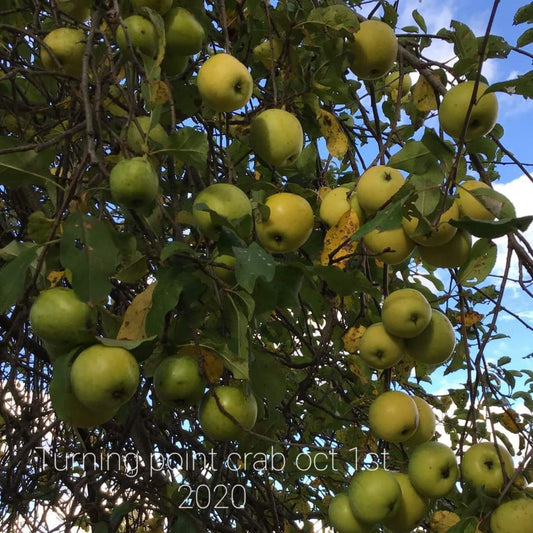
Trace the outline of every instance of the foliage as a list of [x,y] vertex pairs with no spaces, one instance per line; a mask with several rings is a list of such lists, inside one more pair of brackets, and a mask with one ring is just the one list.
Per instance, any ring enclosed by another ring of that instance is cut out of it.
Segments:
[[[442,433],[459,457],[472,441],[498,438],[510,448],[528,482],[531,478],[533,417],[512,410],[518,400],[531,412],[533,372],[513,368],[507,356],[494,363],[486,357],[487,345],[500,339],[498,321],[507,313],[530,331],[532,326],[501,303],[512,284],[530,298],[533,254],[522,233],[532,220],[507,212],[493,223],[463,219],[454,223],[480,238],[462,268],[447,270],[420,263],[417,254],[396,266],[383,265],[365,250],[360,238],[373,229],[398,226],[405,209],[427,218],[438,210],[442,190],[452,197],[457,183],[468,175],[489,184],[498,180],[501,161],[511,162],[522,173],[527,167],[514,157],[500,125],[482,140],[453,142],[435,127],[436,106],[449,86],[466,79],[481,79],[485,60],[531,54],[524,47],[533,41],[531,5],[524,5],[514,17],[522,32],[516,44],[491,33],[491,19],[484,35],[477,36],[459,20],[431,36],[421,15],[414,10],[412,26],[398,28],[399,72],[419,80],[408,95],[387,93],[383,80],[364,82],[351,75],[349,49],[345,44],[359,24],[330,1],[178,1],[196,15],[207,33],[207,43],[178,76],[165,73],[164,21],[156,11],[142,8],[160,34],[156,59],[116,48],[115,30],[134,10],[127,0],[90,2],[91,17],[80,23],[59,9],[61,2],[16,0],[0,8],[0,242],[1,414],[6,424],[0,429],[0,522],[2,531],[51,531],[57,521],[97,532],[129,531],[311,531],[315,520],[326,521],[328,501],[345,488],[353,471],[386,461],[387,468],[406,471],[405,448],[375,441],[368,430],[368,408],[375,395],[392,387],[424,397],[440,416]],[[250,219],[238,224],[217,220],[223,227],[218,242],[207,241],[195,229],[190,209],[197,193],[213,182],[236,183],[253,201],[255,217],[265,216],[265,197],[284,189],[305,196],[317,214],[321,189],[355,181],[364,170],[376,162],[400,168],[411,179],[382,212],[365,223],[346,216],[336,232],[317,221],[311,237],[298,252],[273,257],[249,236]],[[45,345],[32,332],[27,315],[39,291],[54,285],[69,286],[98,313],[97,342],[130,349],[142,366],[142,382],[134,398],[109,422],[92,430],[74,428],[60,420],[69,363],[77,351],[52,361]],[[369,370],[356,355],[357,329],[379,320],[382,297],[401,287],[417,287],[452,320],[457,338],[456,353],[443,369],[428,368],[406,359],[382,373]],[[260,399],[258,423],[239,442],[217,443],[203,437],[195,407],[169,408],[154,396],[152,377],[158,363],[184,345],[202,359],[211,383],[240,381]],[[130,122],[145,114],[169,133],[169,145],[149,144],[147,155],[159,170],[160,196],[150,211],[133,211],[113,203],[109,189],[109,171],[121,158],[133,156],[125,138]],[[228,51],[249,67],[254,81],[254,95],[245,109],[218,115],[202,105],[195,81],[199,66],[213,51]],[[255,158],[247,138],[250,119],[263,108],[282,107],[296,114],[306,135],[304,151],[293,165],[280,171]],[[79,26],[87,35],[81,78],[45,70],[40,58],[44,35],[58,26]],[[487,517],[497,501],[464,489],[435,504],[436,509],[454,509],[463,519],[453,532],[471,531],[475,523],[488,532]],[[395,27],[401,3],[348,1],[342,4],[358,15],[371,14]],[[533,70],[495,84],[488,90],[505,92],[518,99],[533,97]],[[221,253],[236,256],[235,281],[226,282],[213,270]],[[432,42],[452,43],[456,58],[444,64],[427,57]],[[490,276],[497,255],[493,239],[505,235],[508,245],[503,276]],[[281,42],[279,56],[261,60],[251,52],[267,38]],[[443,373],[463,385],[438,395],[429,392]],[[503,498],[523,489],[510,483]],[[515,281],[511,279],[511,262],[519,264]],[[419,531],[429,531],[429,516]]]

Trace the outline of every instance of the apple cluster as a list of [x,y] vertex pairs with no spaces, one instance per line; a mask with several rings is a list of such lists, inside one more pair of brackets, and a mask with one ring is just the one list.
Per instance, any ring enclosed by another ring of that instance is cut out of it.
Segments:
[[139,366],[134,356],[124,348],[107,346],[96,342],[93,311],[86,303],[80,300],[72,289],[65,287],[55,287],[41,292],[32,305],[30,312],[30,322],[33,332],[42,339],[46,350],[52,360],[71,355],[74,359],[68,370],[68,376],[63,385],[62,395],[65,421],[77,427],[92,427],[105,423],[114,417],[120,407],[131,399],[137,389],[140,378]]
[[[268,216],[255,222],[255,233],[258,241],[268,252],[281,254],[295,251],[305,243],[311,234],[314,226],[314,215],[312,207],[306,199],[297,194],[289,192],[279,192],[268,196],[264,204],[268,210]],[[218,239],[223,224],[228,223],[236,227],[243,218],[252,216],[252,203],[246,194],[236,185],[225,183],[214,183],[201,191],[194,199],[192,212],[197,227],[201,234],[212,240]]]
[[[238,382],[231,384],[217,384],[214,379],[207,379],[203,356],[204,350],[192,345],[184,345],[178,349],[176,354],[165,358],[158,364],[153,377],[154,390],[157,398],[163,404],[175,409],[180,409],[198,406],[198,420],[205,435],[210,439],[216,441],[225,441],[238,440],[246,430],[250,430],[255,424],[257,417],[257,402],[253,393],[247,391],[245,386]],[[211,353],[214,357],[218,357],[215,353]]]
[[[339,533],[368,533],[376,530],[378,524],[383,524],[393,533],[409,533],[426,517],[432,501],[445,497],[453,491],[459,479],[466,485],[496,499],[515,473],[512,457],[504,446],[490,442],[481,442],[471,445],[463,456],[459,467],[455,453],[448,445],[434,440],[436,420],[431,406],[424,399],[398,391],[386,391],[379,395],[371,404],[369,411],[369,426],[373,435],[382,441],[403,446],[409,456],[405,471],[392,471],[382,468],[357,471],[351,480],[347,491],[337,493],[331,500],[328,511],[330,522]],[[505,533],[513,531],[502,519],[513,509],[519,509],[524,518],[524,525],[530,519],[533,506],[531,500],[519,499],[510,501],[497,506],[491,516],[492,533]]]
[[364,332],[360,340],[359,349],[359,357],[372,368],[382,370],[390,368],[406,356],[413,358],[416,362],[431,365],[443,364],[451,357],[456,343],[453,327],[446,315],[437,309],[433,309],[422,292],[411,288],[404,288],[395,291],[388,295],[383,302],[381,314],[382,321],[371,324]]

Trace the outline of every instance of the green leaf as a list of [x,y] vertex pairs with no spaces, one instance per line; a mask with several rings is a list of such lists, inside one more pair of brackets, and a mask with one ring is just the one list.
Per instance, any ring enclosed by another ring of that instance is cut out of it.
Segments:
[[106,299],[112,287],[110,277],[114,274],[119,263],[119,251],[115,243],[110,226],[92,216],[76,212],[69,215],[63,224],[63,233],[60,244],[60,258],[64,267],[71,270],[73,287],[77,294],[83,301],[97,303]]
[[526,231],[533,220],[533,216],[526,216],[517,218],[506,218],[495,221],[483,221],[466,217],[459,220],[450,220],[450,224],[463,229],[474,236],[486,238],[498,238],[516,231]]
[[476,533],[478,530],[478,522],[477,518],[473,517],[469,517],[462,520],[448,529],[446,533]]
[[253,291],[257,278],[261,277],[268,282],[274,278],[275,270],[275,259],[254,241],[248,248],[233,247],[233,251],[236,259],[235,273],[236,279],[240,286],[250,293]]
[[333,265],[327,266],[319,265],[315,265],[314,269],[317,275],[328,284],[331,289],[340,296],[345,296],[354,295],[360,293],[365,293],[379,298],[379,290],[375,287],[372,284],[362,272],[358,270],[350,270],[344,271]]
[[412,14],[413,18],[417,24],[424,33],[427,33],[427,27],[424,19],[420,13],[416,9],[412,11]]
[[523,75],[521,75],[514,79],[496,83],[491,85],[486,92],[504,92],[511,95],[518,94],[528,98],[533,98],[533,70]]
[[455,30],[452,32],[452,36],[454,43],[454,50],[459,59],[475,57],[478,53],[478,42],[472,30],[465,24],[454,19],[451,23],[451,27]]
[[99,342],[105,346],[116,347],[122,348],[132,353],[138,362],[144,362],[153,352],[155,347],[157,336],[153,335],[152,336],[139,340],[122,340],[110,338],[99,338]]
[[479,239],[472,247],[469,258],[465,264],[460,269],[457,276],[458,282],[465,286],[474,286],[484,280],[492,271],[496,262],[497,254],[497,245],[490,240],[486,239]]
[[191,254],[193,251],[190,245],[184,242],[180,241],[173,241],[163,247],[160,256],[160,261],[165,261],[172,256],[178,254]]
[[389,159],[388,165],[395,168],[398,168],[413,174],[423,174],[425,175],[429,173],[442,177],[442,173],[438,165],[438,161],[434,154],[429,150],[423,142],[419,141],[408,141],[403,148]]
[[196,525],[194,521],[188,515],[184,513],[180,513],[175,522],[173,523],[169,533],[200,533],[200,529]]
[[49,388],[52,405],[59,419],[64,421],[67,420],[67,413],[66,408],[70,393],[72,394],[70,382],[70,368],[73,360],[80,350],[80,348],[75,348],[66,354],[62,355],[55,360],[53,364],[53,373]]
[[[55,149],[47,149],[39,152],[32,150],[23,151],[0,155],[0,184],[14,188],[26,185],[42,185],[46,182],[56,185],[50,174],[49,169],[56,155]],[[22,143],[13,137],[0,137],[0,150],[4,149],[17,147]]]
[[203,171],[207,163],[207,156],[209,147],[206,133],[198,131],[191,127],[184,127],[169,136],[169,145],[174,156],[178,159],[182,161],[187,165],[193,166]]
[[122,520],[121,519],[137,507],[133,502],[125,501],[118,505],[111,513],[110,520],[113,530],[116,530]]
[[248,335],[249,325],[252,318],[255,305],[254,301],[249,294],[242,291],[237,291],[232,293],[226,293],[223,302],[224,321],[229,333],[227,342],[228,352],[232,356],[221,354],[230,366],[234,375],[238,379],[249,379],[249,368],[248,364],[249,356],[249,339]]
[[403,193],[399,200],[393,202],[385,208],[381,210],[370,220],[362,225],[357,232],[352,235],[351,240],[358,240],[371,231],[377,228],[381,231],[384,231],[397,228],[401,226],[403,215],[403,207],[409,195],[405,195],[406,191],[412,191],[412,186],[409,184],[405,184],[395,196]]
[[[503,37],[495,35],[489,35],[487,42],[484,59],[491,58],[506,58],[509,54],[511,50],[511,47]],[[480,51],[485,38],[486,37],[478,37],[478,44]]]
[[480,153],[484,155],[487,160],[495,160],[496,154],[498,147],[494,141],[489,137],[479,137],[475,139],[466,143],[466,148],[469,153]]
[[146,333],[149,337],[155,335],[160,336],[163,332],[165,324],[165,315],[177,305],[184,286],[184,280],[182,274],[182,268],[174,265],[168,268],[160,268],[156,275],[157,283],[152,296],[152,306],[146,318]]
[[11,306],[15,305],[24,292],[27,271],[36,258],[40,247],[37,245],[32,245],[22,248],[17,256],[4,265],[0,270],[0,278],[2,281],[0,284],[0,313],[6,312]]
[[[408,179],[413,186],[416,193],[413,204],[418,212],[413,214],[416,216],[427,216],[433,214],[442,202],[443,196],[440,186],[442,181],[440,178],[437,182],[430,176],[423,175],[419,176],[412,176]],[[409,206],[408,202],[405,206]]]
[[516,25],[524,23],[533,23],[533,3],[530,3],[521,7],[515,13],[513,21],[513,25]]
[[262,397],[266,398],[270,408],[273,409],[280,405],[286,393],[286,381],[288,369],[272,354],[264,352],[254,352],[250,367],[250,378],[253,390],[257,397]]
[[533,41],[533,28],[529,28],[521,34],[518,38],[517,41],[516,46],[520,48],[528,45],[532,43]]
[[348,6],[341,4],[335,4],[328,6],[315,8],[310,11],[306,21],[309,23],[319,24],[334,30],[343,30],[347,33],[353,33],[357,31],[359,27],[359,22],[356,14]]

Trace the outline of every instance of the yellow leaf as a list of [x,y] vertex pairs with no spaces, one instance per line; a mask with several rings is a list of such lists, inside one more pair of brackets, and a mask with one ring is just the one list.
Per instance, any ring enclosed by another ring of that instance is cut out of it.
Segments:
[[58,283],[63,279],[68,279],[66,270],[52,270],[49,275],[45,277],[50,283],[50,288],[57,286]]
[[417,110],[424,112],[428,112],[437,109],[437,101],[435,95],[434,89],[424,77],[420,76],[412,91],[413,93],[413,102]]
[[357,241],[351,241],[351,237],[358,229],[360,224],[359,219],[355,210],[351,209],[343,214],[336,225],[329,229],[325,237],[323,250],[321,256],[321,265],[327,265],[333,264],[342,269],[346,268],[346,264],[355,251],[357,245]]
[[366,330],[365,326],[360,325],[358,326],[353,326],[349,328],[343,337],[344,349],[351,353],[355,353],[358,349],[360,340]]
[[446,510],[439,510],[435,511],[431,517],[429,525],[431,533],[446,533],[449,529],[460,521],[460,517],[456,513]]
[[327,148],[331,156],[342,160],[348,150],[348,139],[340,124],[335,116],[327,111],[321,109],[318,118],[321,132],[325,139]]
[[167,84],[161,80],[151,80],[150,83],[150,101],[152,105],[159,105],[163,104],[167,102],[171,99],[171,92]]
[[117,335],[117,339],[124,340],[141,340],[146,338],[145,325],[147,315],[151,308],[152,304],[152,296],[156,283],[152,283],[144,291],[135,297],[125,312],[122,324]]
[[365,368],[365,366],[361,359],[356,354],[351,354],[347,359],[348,366],[350,370],[354,375],[358,377],[362,384],[365,385],[368,381],[367,372],[368,374],[368,367]]
[[[464,326],[469,327],[481,321],[484,316],[484,315],[481,314],[474,311],[470,311],[464,314]],[[456,317],[457,321],[461,323],[463,322],[462,319],[461,314],[457,314]]]
[[195,357],[199,360],[199,364],[202,369],[205,376],[210,383],[214,383],[218,381],[222,375],[224,370],[224,364],[222,358],[218,355],[216,351],[209,347],[202,345],[188,344],[180,347],[178,351],[178,355],[187,355]]
[[522,430],[522,425],[519,420],[519,415],[515,410],[511,409],[506,409],[503,414],[501,419],[501,423],[506,429],[512,433],[517,434]]

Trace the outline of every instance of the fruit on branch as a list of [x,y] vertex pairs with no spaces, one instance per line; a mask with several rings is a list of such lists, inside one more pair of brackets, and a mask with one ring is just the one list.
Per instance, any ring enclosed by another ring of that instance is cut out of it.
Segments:
[[[448,243],[455,235],[458,229],[447,221],[459,218],[459,208],[457,202],[454,201],[449,208],[442,212],[435,213],[431,218],[426,217],[427,222],[421,222],[419,218],[415,216],[411,216],[411,218],[404,217],[402,220],[402,226],[409,237],[419,245],[428,246],[439,246]],[[429,223],[429,228],[424,227]]]
[[269,109],[260,113],[253,118],[250,127],[250,140],[251,146],[256,155],[272,166],[278,168],[283,168],[295,162],[302,150],[304,141],[304,136],[301,124],[294,114],[281,109]]
[[166,147],[168,144],[168,136],[161,124],[152,122],[152,118],[148,116],[138,116],[135,121],[129,123],[127,131],[127,143],[129,148],[136,154],[141,155]]
[[483,488],[488,495],[495,497],[499,495],[504,486],[505,477],[510,478],[514,472],[514,465],[512,457],[509,452],[504,446],[490,442],[481,442],[473,445],[466,451],[462,458],[460,466],[463,480],[474,487]]
[[421,444],[414,449],[409,458],[408,469],[408,473],[410,481],[413,486],[420,495],[432,498],[438,498],[443,497],[449,493],[453,488],[459,476],[459,470],[456,457],[452,449],[445,444],[434,441],[430,441]]
[[417,249],[422,260],[434,267],[453,268],[457,268],[463,265],[469,257],[472,244],[472,239],[470,234],[466,231],[462,229],[458,229],[456,233],[450,241],[442,245],[429,247],[419,245]]
[[417,428],[414,434],[410,438],[403,442],[403,445],[411,448],[428,441],[434,437],[436,426],[436,421],[433,409],[429,403],[423,399],[417,396],[411,396],[417,407],[419,415],[419,420]]
[[470,193],[470,191],[481,189],[491,190],[490,186],[483,182],[475,180],[469,180],[458,184],[456,192],[458,196],[456,200],[459,208],[459,213],[461,217],[469,217],[473,219],[487,220],[488,221],[493,220],[495,217],[475,196]]
[[206,380],[202,377],[197,358],[190,355],[178,355],[180,354],[163,359],[156,369],[153,379],[155,393],[160,401],[175,407],[180,407],[199,402],[203,395],[206,384]]
[[365,216],[359,204],[357,194],[354,190],[348,199],[349,188],[343,186],[339,186],[327,192],[321,201],[319,211],[319,216],[322,221],[330,227],[335,226],[343,214],[350,209],[354,209],[361,224],[364,220]]
[[377,20],[367,20],[360,23],[358,31],[353,34],[353,40],[348,42],[348,48],[352,55],[353,59],[350,68],[354,74],[363,80],[373,80],[381,77],[388,73],[393,67],[397,56],[398,48],[397,40],[393,29],[387,23]]
[[41,58],[44,68],[49,71],[54,71],[63,70],[65,73],[75,77],[81,77],[83,66],[83,57],[86,46],[85,42],[86,38],[85,33],[80,29],[62,27],[53,30],[44,38],[43,42],[52,52],[59,63],[59,66],[48,51],[45,46],[41,46]]
[[64,421],[75,427],[87,428],[91,428],[99,426],[109,421],[115,416],[117,409],[113,408],[107,408],[95,410],[91,410],[78,400],[78,399],[73,392],[70,391],[66,392],[65,405],[66,409]]
[[76,358],[71,366],[70,380],[72,391],[79,401],[89,409],[95,411],[117,409],[128,401],[134,394],[138,386],[140,378],[139,366],[134,356],[128,351],[119,347],[113,347],[96,344],[82,351]]
[[419,423],[419,415],[417,407],[412,397],[400,391],[386,391],[373,400],[369,409],[369,425],[372,432],[379,438],[392,443],[399,443],[404,442],[414,435]]
[[451,323],[445,314],[438,310],[432,308],[432,314],[431,319],[427,327],[417,336],[406,340],[406,349],[408,354],[418,362],[430,365],[437,365],[442,364],[450,358],[453,353],[456,343],[455,334]]
[[81,301],[73,290],[65,287],[55,287],[50,289],[42,291],[33,304],[30,310],[29,319],[33,332],[45,341],[60,349],[62,353],[66,353],[76,346],[94,341],[93,326],[93,314],[91,309],[86,303]]
[[270,70],[275,65],[282,53],[283,45],[279,39],[272,39],[272,41],[268,40],[262,42],[253,48],[252,55],[254,62],[262,64],[266,69]]
[[411,338],[416,336],[422,332],[427,326],[431,319],[431,306],[423,293],[415,289],[409,288],[403,288],[390,293],[384,300],[382,307],[381,315],[384,327],[389,333],[397,337],[406,338]]
[[255,228],[257,239],[264,248],[271,253],[287,253],[295,251],[305,243],[311,234],[314,224],[314,214],[311,206],[305,198],[296,194],[287,192],[282,192],[271,195],[266,199],[265,204],[269,209],[268,219],[256,222]]
[[236,261],[236,257],[231,255],[225,254],[218,255],[217,254],[213,256],[213,264],[212,270],[213,274],[222,280],[231,285],[236,284],[235,271]]
[[166,46],[175,54],[185,56],[196,54],[201,50],[206,37],[205,32],[202,26],[191,12],[182,7],[174,7],[167,12],[164,18],[165,24]]
[[492,512],[490,519],[491,533],[533,533],[533,499],[522,497],[520,498],[508,501],[501,504]]
[[387,470],[382,468],[357,471],[353,477],[348,488],[348,496],[351,509],[356,519],[370,524],[380,522],[397,511],[401,494],[401,490],[397,480],[393,474]]
[[[455,139],[459,139],[463,130],[475,85],[475,81],[465,81],[451,88],[444,96],[440,105],[438,115],[441,128],[449,135]],[[464,140],[469,141],[489,133],[495,125],[498,117],[498,100],[494,93],[485,93],[488,87],[485,83],[479,81],[474,102],[466,129]]]
[[[384,79],[385,87],[385,91],[394,99],[396,99],[399,92],[400,86],[400,73],[397,71],[393,71],[387,75]],[[401,94],[402,98],[408,94],[411,87],[412,83],[411,79],[408,73],[403,73],[403,75],[401,78]]]
[[169,10],[172,6],[172,0],[131,0],[131,4],[135,9],[137,11],[144,7],[152,9],[157,12],[161,15],[165,15]]
[[145,17],[138,15],[132,15],[123,20],[123,25],[118,26],[116,32],[116,39],[118,47],[125,53],[129,51],[128,38],[134,51],[139,52],[151,58],[155,57],[158,47],[158,38],[156,29],[153,23]]
[[371,533],[375,530],[375,526],[361,521],[355,517],[351,509],[349,497],[347,492],[343,492],[335,495],[331,500],[328,507],[328,515],[330,524],[333,526],[338,533]]
[[137,210],[147,209],[151,206],[158,195],[159,187],[159,179],[157,174],[149,160],[145,157],[135,157],[130,159],[124,159],[118,162],[112,169],[110,173],[110,189],[113,200],[127,208]]
[[412,531],[423,519],[426,514],[428,507],[428,499],[417,492],[411,483],[408,475],[404,473],[394,472],[394,476],[400,487],[401,494],[399,500],[399,504],[397,509],[394,513],[383,520],[383,524],[393,533],[407,533]]
[[225,53],[219,53],[208,58],[200,68],[197,77],[197,87],[205,105],[219,112],[231,112],[243,107],[251,99],[253,88],[253,80],[246,66],[233,56]]
[[363,242],[368,250],[374,255],[375,259],[382,261],[384,263],[393,265],[402,262],[410,256],[416,245],[407,235],[402,227],[381,231],[377,228],[371,231],[362,237]]
[[405,344],[404,340],[389,333],[382,322],[378,322],[371,325],[367,328],[360,339],[359,350],[359,355],[371,368],[383,370],[391,367],[399,361],[405,354]]
[[245,430],[250,430],[255,424],[257,417],[257,402],[255,397],[252,393],[246,394],[241,387],[230,385],[221,385],[213,387],[203,398],[199,410],[199,421],[203,431],[207,437],[213,440],[229,441],[238,439],[244,434]]
[[405,180],[401,172],[394,168],[383,165],[378,165],[369,168],[361,175],[356,188],[359,203],[361,207],[367,215],[373,215],[388,202],[391,198],[404,184]]
[[[239,222],[243,217],[252,215],[252,206],[250,201],[246,194],[239,188],[233,184],[225,183],[216,183],[210,185],[201,191],[196,197],[193,203],[192,211],[195,222],[199,231],[205,236],[213,240],[217,239],[220,233],[222,226],[221,221],[217,220],[217,216],[225,218],[230,224]],[[202,205],[210,210],[209,211],[203,210]],[[210,211],[214,212],[215,216],[212,217]]]

